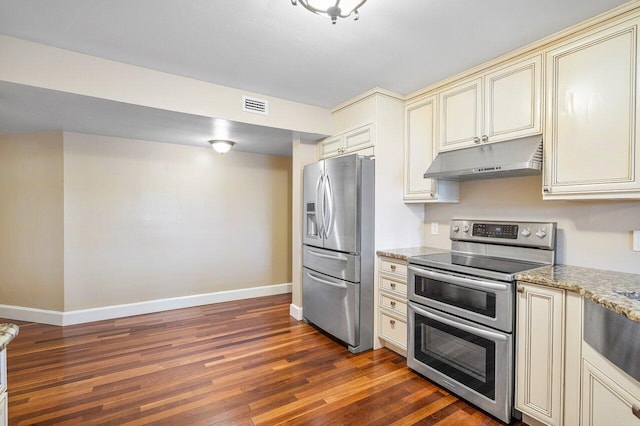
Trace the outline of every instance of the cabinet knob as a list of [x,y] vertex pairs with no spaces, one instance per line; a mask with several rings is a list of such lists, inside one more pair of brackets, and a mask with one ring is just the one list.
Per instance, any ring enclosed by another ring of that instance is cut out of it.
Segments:
[[394,283],[390,283],[390,287],[393,288],[397,287],[396,286],[396,284]]
[[633,404],[632,407],[632,411],[633,415],[640,419],[640,406]]
[[394,301],[390,301],[390,306],[394,307],[396,306],[396,302]]
[[478,137],[474,137],[473,141],[475,144],[479,144],[481,143],[481,139]]
[[524,287],[520,286],[517,286],[517,292],[520,293],[524,293],[525,291]]
[[543,188],[543,192],[548,193],[552,192],[551,191],[551,187],[549,186],[544,186]]
[[390,267],[392,271],[395,271],[396,269],[396,265],[391,265]]
[[392,326],[395,325],[395,320],[391,319],[390,322],[390,323]]
[[485,143],[483,142],[488,142],[489,139],[487,135],[483,135],[481,139],[482,142]]

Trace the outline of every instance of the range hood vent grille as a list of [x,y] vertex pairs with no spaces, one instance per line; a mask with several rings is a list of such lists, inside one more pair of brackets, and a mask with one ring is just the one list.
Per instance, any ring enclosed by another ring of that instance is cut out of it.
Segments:
[[265,100],[246,96],[242,96],[242,111],[261,114],[268,115],[268,102],[269,101]]

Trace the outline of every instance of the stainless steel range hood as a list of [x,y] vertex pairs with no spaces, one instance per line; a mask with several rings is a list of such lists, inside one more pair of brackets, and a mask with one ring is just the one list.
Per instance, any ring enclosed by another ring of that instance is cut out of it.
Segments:
[[431,178],[460,181],[492,178],[537,175],[542,173],[542,153],[543,148],[541,135],[470,147],[438,154],[424,175],[425,178]]

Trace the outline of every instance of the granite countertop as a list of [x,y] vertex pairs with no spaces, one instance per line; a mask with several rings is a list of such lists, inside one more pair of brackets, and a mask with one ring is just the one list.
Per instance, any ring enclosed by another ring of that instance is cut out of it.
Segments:
[[0,324],[0,351],[5,349],[8,344],[17,336],[19,332],[19,328],[17,325],[4,323],[5,324]]
[[536,269],[517,274],[516,280],[578,292],[584,297],[594,301],[630,319],[640,322],[640,274],[635,274],[610,271],[566,265],[556,265]]
[[379,250],[375,253],[379,256],[384,256],[406,261],[409,257],[421,255],[448,252],[451,250],[445,249],[441,249],[423,246],[422,247],[402,248],[393,249]]

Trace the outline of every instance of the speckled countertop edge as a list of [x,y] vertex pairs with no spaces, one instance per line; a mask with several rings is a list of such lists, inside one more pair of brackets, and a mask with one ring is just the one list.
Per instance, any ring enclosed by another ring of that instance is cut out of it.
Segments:
[[375,253],[379,256],[383,256],[397,259],[406,261],[410,257],[420,255],[440,253],[447,252],[451,250],[435,248],[424,246],[419,247],[403,248],[391,249],[379,250]]
[[8,344],[18,335],[19,331],[19,326],[12,324],[5,323],[0,325],[0,351],[5,349]]
[[600,304],[615,312],[640,323],[640,301],[618,293],[624,292],[640,294],[640,274],[626,273],[566,265],[555,265],[527,271],[516,275],[516,280],[577,292],[584,297]]

